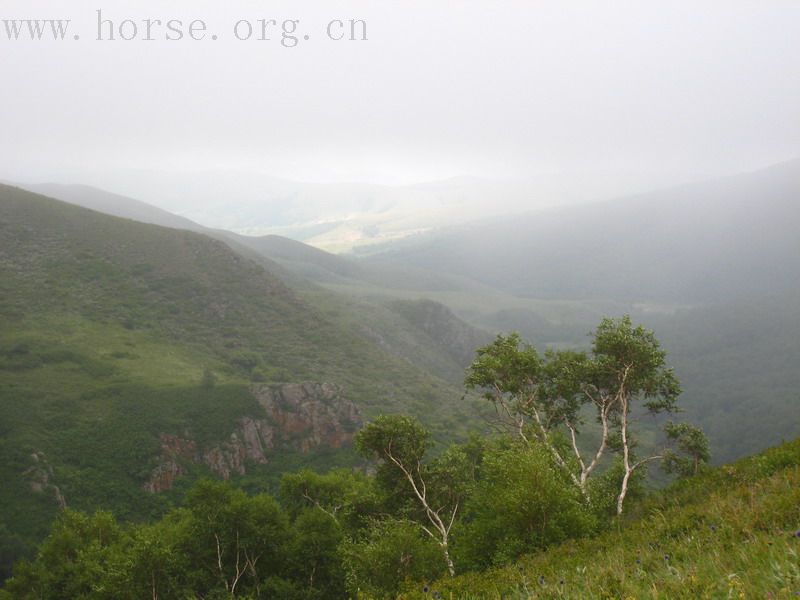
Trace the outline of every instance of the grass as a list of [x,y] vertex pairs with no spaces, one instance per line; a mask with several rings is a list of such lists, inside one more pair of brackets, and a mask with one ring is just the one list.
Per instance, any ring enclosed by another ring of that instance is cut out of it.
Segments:
[[471,573],[429,584],[429,592],[424,594],[420,583],[401,596],[405,600],[432,598],[435,592],[447,599],[609,598],[636,599],[794,598],[800,596],[800,439],[728,466],[717,468],[697,477],[678,483],[630,508],[632,513],[595,538],[570,542],[524,558],[513,565],[480,573]]

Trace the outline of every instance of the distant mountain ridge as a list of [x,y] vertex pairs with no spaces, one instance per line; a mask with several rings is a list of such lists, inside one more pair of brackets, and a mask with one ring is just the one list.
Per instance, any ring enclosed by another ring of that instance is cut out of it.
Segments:
[[412,266],[438,273],[459,275],[522,297],[684,303],[710,302],[800,291],[800,159],[752,173],[645,194],[625,199],[501,218],[421,236],[385,246],[385,252],[366,257],[367,264]]
[[[211,229],[143,202],[87,186],[75,185],[43,184],[24,187],[28,190],[45,192],[56,199],[103,213],[139,222],[201,233],[225,243],[242,256],[257,261],[310,302],[324,305],[338,303],[337,311],[343,313],[343,323],[350,323],[349,312],[358,311],[361,319],[353,324],[354,329],[389,352],[460,386],[465,365],[464,355],[470,356],[476,346],[456,345],[455,349],[441,347],[441,339],[429,336],[425,330],[433,324],[430,312],[406,311],[402,320],[395,319],[399,307],[406,305],[394,301],[393,290],[408,287],[422,291],[430,288],[459,286],[445,277],[432,275],[420,270],[402,268],[375,268],[348,257],[335,255],[298,241],[276,235],[246,236],[222,230]],[[486,340],[488,335],[461,321],[441,304],[434,310],[430,301],[427,306],[443,321],[437,325],[448,337],[466,340]],[[361,298],[357,308],[350,299],[351,306],[346,306],[348,294],[341,299],[322,293],[307,282],[337,286],[365,285],[388,293],[388,299]],[[416,322],[409,321],[412,316],[424,320]],[[442,351],[440,356],[433,356],[437,349]]]
[[43,183],[45,184],[11,184],[16,187],[110,215],[161,226],[200,232],[207,232],[206,228],[190,220],[141,201],[84,185],[74,184]]
[[191,220],[138,200],[89,186],[48,183],[49,184],[14,184],[17,187],[102,213],[145,223],[202,233],[211,237],[222,240],[231,245],[238,251],[249,249],[262,256],[275,260],[316,267],[337,275],[348,276],[359,273],[359,267],[353,262],[300,242],[276,235],[254,236],[245,236],[232,232],[205,227]]

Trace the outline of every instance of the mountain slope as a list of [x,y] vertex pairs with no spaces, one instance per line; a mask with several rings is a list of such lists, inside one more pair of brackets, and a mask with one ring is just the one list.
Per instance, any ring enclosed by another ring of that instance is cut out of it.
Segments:
[[[663,340],[684,387],[683,404],[709,433],[715,462],[731,460],[800,433],[800,382],[794,365],[800,358],[800,320],[795,309],[800,304],[798,176],[800,161],[754,173],[593,206],[578,207],[451,230],[388,247],[386,253],[355,259],[333,255],[281,237],[243,238],[232,233],[225,243],[256,253],[256,247],[283,267],[282,279],[320,312],[400,358],[455,383],[462,376],[462,364],[448,356],[424,330],[425,311],[406,312],[420,317],[414,323],[398,315],[398,302],[433,299],[453,310],[458,317],[489,332],[518,330],[536,346],[585,346],[588,333],[603,316],[628,313],[649,327]],[[307,279],[337,293],[325,293]],[[235,238],[247,241],[235,246]]]
[[[336,315],[337,323],[379,345],[389,353],[460,386],[465,365],[472,356],[475,348],[489,338],[459,319],[442,306],[427,305],[428,311],[406,310],[399,316],[400,307],[409,308],[418,297],[432,290],[462,290],[463,283],[447,277],[435,276],[416,269],[396,268],[374,268],[349,258],[335,255],[300,242],[276,235],[255,237],[207,228],[143,202],[87,186],[45,184],[24,186],[29,190],[41,190],[60,200],[107,214],[184,230],[199,232],[224,242],[243,257],[255,259],[276,275],[304,300],[320,312]],[[454,358],[452,344],[443,344],[440,337],[430,335],[425,331],[433,326],[443,328],[442,333],[460,338],[454,347],[459,356]],[[344,295],[324,291],[315,284],[347,291]],[[408,302],[395,299],[409,289],[412,293]]]
[[221,242],[196,233],[153,226],[101,214],[7,186],[0,186],[0,425],[1,526],[30,540],[40,536],[60,502],[87,510],[106,507],[129,519],[163,511],[172,496],[145,491],[161,487],[165,473],[179,494],[182,480],[209,473],[241,478],[248,487],[264,487],[283,466],[324,461],[329,465],[352,460],[346,450],[335,450],[351,436],[357,420],[393,410],[417,414],[443,438],[466,431],[473,414],[471,404],[460,400],[460,390],[386,351],[310,306],[261,264],[246,259]]
[[43,184],[12,184],[16,187],[39,194],[110,215],[135,220],[140,222],[193,231],[205,232],[206,228],[190,220],[141,201],[84,185],[70,185],[51,183]]

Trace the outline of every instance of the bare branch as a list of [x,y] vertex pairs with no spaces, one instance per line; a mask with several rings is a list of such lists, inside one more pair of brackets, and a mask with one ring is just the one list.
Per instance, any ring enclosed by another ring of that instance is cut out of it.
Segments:
[[303,497],[313,504],[317,508],[330,517],[338,524],[339,522],[336,514],[340,508],[341,509],[342,505],[333,505],[332,510],[328,510],[322,506],[320,502],[309,495],[307,491],[304,490]]

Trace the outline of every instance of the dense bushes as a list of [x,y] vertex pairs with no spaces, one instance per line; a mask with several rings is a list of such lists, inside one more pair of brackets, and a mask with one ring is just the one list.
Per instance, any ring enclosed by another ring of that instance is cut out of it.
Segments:
[[545,547],[572,537],[577,537],[591,533],[597,527],[598,519],[585,504],[579,492],[566,481],[562,473],[554,469],[546,452],[540,447],[528,448],[517,446],[497,445],[489,450],[483,460],[482,471],[484,475],[466,504],[464,515],[465,524],[457,534],[461,570],[471,570],[505,564],[526,552]]
[[[131,600],[143,598],[284,598],[288,600],[317,600],[347,598],[432,598],[434,591],[448,597],[528,597],[534,592],[544,598],[618,597],[657,589],[661,597],[716,597],[729,591],[773,590],[777,597],[800,584],[796,565],[800,503],[800,440],[733,465],[705,471],[635,505],[631,515],[619,521],[610,517],[618,471],[610,469],[591,490],[598,503],[587,503],[541,446],[528,447],[508,440],[473,439],[467,444],[452,447],[419,469],[429,486],[439,487],[444,480],[431,477],[453,461],[452,455],[469,456],[463,475],[463,503],[450,542],[458,577],[449,577],[438,539],[422,528],[427,524],[416,500],[390,477],[375,478],[344,469],[322,474],[306,471],[284,475],[279,501],[266,494],[249,495],[226,482],[200,481],[186,494],[184,505],[152,524],[124,525],[103,511],[90,516],[69,510],[62,513],[33,561],[19,563],[0,600],[84,598],[94,600]],[[607,475],[610,504],[600,498]],[[519,568],[506,566],[519,558]]]
[[[68,510],[61,514],[33,562],[20,562],[6,588],[13,598],[78,598],[105,599],[217,597],[325,599],[347,597],[392,598],[412,581],[430,581],[448,573],[440,542],[413,492],[388,464],[380,466],[377,478],[342,469],[320,474],[307,470],[284,475],[280,488],[280,502],[267,494],[250,495],[228,483],[203,480],[188,490],[182,506],[152,524],[122,525],[104,511],[91,516]],[[434,511],[443,502],[455,502],[453,547],[458,571],[505,563],[522,553],[594,531],[598,520],[577,490],[569,486],[542,447],[528,448],[516,442],[474,438],[466,444],[452,446],[436,458],[414,467]],[[404,440],[422,461],[428,433],[406,417],[384,419],[385,433],[400,419],[419,440]]]
[[343,561],[348,575],[347,588],[355,598],[360,594],[368,598],[385,599],[394,598],[400,590],[403,583],[430,580],[444,575],[445,569],[437,543],[423,533],[418,524],[410,521],[391,518],[375,521],[363,539],[351,541],[342,546]]

